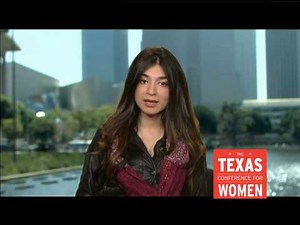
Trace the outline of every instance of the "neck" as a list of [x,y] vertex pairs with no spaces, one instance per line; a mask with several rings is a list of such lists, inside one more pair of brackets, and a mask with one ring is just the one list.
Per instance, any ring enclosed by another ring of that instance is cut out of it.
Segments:
[[138,121],[138,130],[153,129],[153,130],[156,129],[156,130],[159,129],[159,130],[164,129],[163,126],[163,125],[160,114],[159,116],[151,116],[153,117],[144,114],[140,114]]

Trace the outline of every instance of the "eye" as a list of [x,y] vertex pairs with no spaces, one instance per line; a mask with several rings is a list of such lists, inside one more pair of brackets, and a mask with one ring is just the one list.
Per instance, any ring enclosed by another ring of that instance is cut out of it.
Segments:
[[168,82],[166,81],[160,81],[159,84],[160,85],[165,87],[168,86]]
[[139,83],[140,81],[140,84],[146,84],[147,82],[147,80],[145,79],[140,79]]

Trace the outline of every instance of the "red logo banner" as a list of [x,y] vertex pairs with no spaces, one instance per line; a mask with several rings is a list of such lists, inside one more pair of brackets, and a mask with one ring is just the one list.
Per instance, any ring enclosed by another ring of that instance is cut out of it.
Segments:
[[214,198],[219,199],[262,199],[267,198],[267,149],[214,149]]

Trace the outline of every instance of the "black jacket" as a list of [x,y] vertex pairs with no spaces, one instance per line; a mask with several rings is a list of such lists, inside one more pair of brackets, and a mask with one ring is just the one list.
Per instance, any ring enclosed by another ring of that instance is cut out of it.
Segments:
[[[98,129],[87,151],[78,188],[76,192],[76,196],[126,196],[125,192],[119,184],[115,183],[106,182],[106,176],[100,154],[97,150],[97,143],[99,142],[100,132]],[[145,180],[154,185],[158,184],[160,175],[161,163],[165,153],[166,139],[165,137],[157,141],[154,148],[154,155],[152,158],[139,136],[135,132],[129,143],[130,150],[128,155],[125,156],[126,160],[141,176]],[[211,171],[209,170],[204,174],[199,174],[199,185],[202,185],[201,189],[206,189],[201,193],[200,191],[199,195],[206,196],[212,196],[212,183]],[[208,193],[205,192],[208,187]],[[182,194],[186,196],[190,194]]]

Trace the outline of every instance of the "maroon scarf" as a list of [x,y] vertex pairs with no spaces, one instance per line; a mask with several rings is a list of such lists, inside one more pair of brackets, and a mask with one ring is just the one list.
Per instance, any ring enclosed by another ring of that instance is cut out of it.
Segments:
[[[116,174],[116,178],[123,187],[128,196],[180,196],[185,181],[186,175],[186,165],[189,160],[189,156],[187,146],[182,142],[178,142],[174,150],[171,154],[165,156],[162,162],[161,169],[159,184],[158,186],[153,186],[142,178],[129,164],[125,164],[125,166],[118,170]],[[117,145],[117,139],[112,146],[112,152],[116,151]]]

